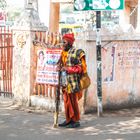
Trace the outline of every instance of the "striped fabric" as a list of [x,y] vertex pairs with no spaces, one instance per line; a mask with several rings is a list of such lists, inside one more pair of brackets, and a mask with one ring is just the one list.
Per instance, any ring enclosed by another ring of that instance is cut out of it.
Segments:
[[[66,63],[66,66],[69,66],[82,65],[81,60],[82,57],[85,56],[85,52],[81,49],[77,49],[73,47],[74,48],[71,48],[68,52]],[[80,75],[76,73],[72,73],[74,74],[67,74],[68,85],[67,86],[67,92],[70,93],[76,93],[80,91],[80,83],[79,85],[80,81]]]

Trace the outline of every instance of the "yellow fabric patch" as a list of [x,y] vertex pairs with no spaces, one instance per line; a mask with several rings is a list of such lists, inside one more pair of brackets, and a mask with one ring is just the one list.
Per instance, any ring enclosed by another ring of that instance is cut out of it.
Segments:
[[71,85],[69,83],[67,86],[67,93],[70,94],[71,92]]

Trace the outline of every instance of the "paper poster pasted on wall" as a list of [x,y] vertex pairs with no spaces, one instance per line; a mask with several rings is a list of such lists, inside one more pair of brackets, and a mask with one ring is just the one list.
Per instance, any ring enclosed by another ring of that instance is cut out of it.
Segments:
[[60,49],[48,49],[44,50],[38,50],[37,55],[38,53],[37,68],[36,82],[39,83],[45,84],[56,85],[58,84],[58,71],[56,70],[58,61],[59,61],[61,54],[62,50]]
[[103,68],[102,72],[102,76],[103,82],[113,81],[114,79],[114,69],[115,63],[114,65],[115,61],[115,47],[113,46],[109,47],[107,49],[103,49],[102,52],[102,59],[103,57],[102,62],[103,66],[101,67]]

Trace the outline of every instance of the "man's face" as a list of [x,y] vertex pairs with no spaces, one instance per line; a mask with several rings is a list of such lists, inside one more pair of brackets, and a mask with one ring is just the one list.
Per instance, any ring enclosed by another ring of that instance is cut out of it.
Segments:
[[68,41],[64,39],[63,42],[63,49],[66,51],[68,51],[70,48],[71,47]]
[[68,43],[68,41],[64,39],[63,42],[63,47],[66,47]]

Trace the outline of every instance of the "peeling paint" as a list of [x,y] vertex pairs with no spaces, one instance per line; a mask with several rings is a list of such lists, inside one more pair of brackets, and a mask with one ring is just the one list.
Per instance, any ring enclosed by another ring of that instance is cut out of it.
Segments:
[[[139,76],[140,78],[140,41],[138,40],[133,39],[129,40],[112,40],[111,42],[106,40],[107,41],[102,40],[102,46],[104,46],[102,49],[102,76],[103,74],[102,81],[103,108],[117,108],[132,107],[138,105],[140,105],[140,89],[139,85],[140,81]],[[91,110],[96,110],[97,106],[96,77],[96,51],[95,42],[97,42],[93,39],[89,41],[91,42],[86,41],[86,40],[82,42],[77,37],[76,43],[77,47],[81,48],[82,47],[86,52],[87,60],[87,64],[89,75],[90,77],[91,75],[91,85],[88,90],[86,101],[87,102],[86,107],[86,111]],[[109,78],[105,80],[106,75],[107,77],[109,70],[111,74]]]

